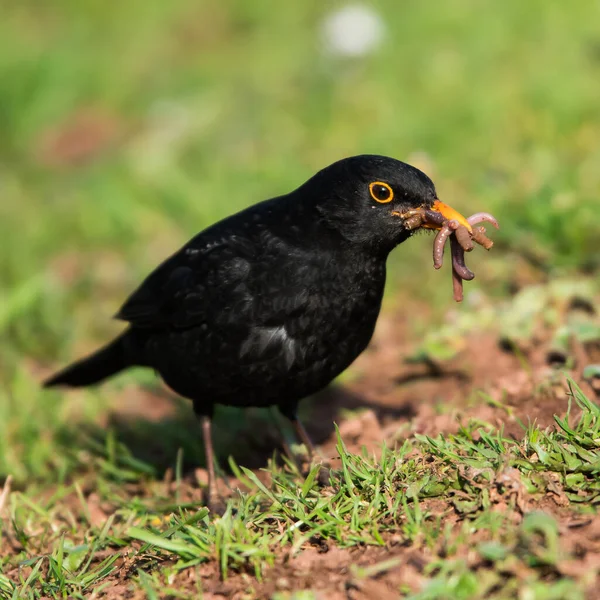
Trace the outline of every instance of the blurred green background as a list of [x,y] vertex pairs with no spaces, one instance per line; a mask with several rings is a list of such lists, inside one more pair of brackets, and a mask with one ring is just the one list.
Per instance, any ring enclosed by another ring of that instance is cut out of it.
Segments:
[[[37,383],[51,368],[95,347],[121,328],[109,318],[150,269],[210,223],[259,200],[290,191],[322,167],[342,157],[362,153],[386,154],[415,164],[434,178],[440,197],[468,214],[484,209],[495,214],[503,225],[492,253],[474,252],[469,261],[479,277],[467,287],[500,298],[526,283],[564,275],[597,274],[600,263],[600,142],[600,3],[594,2],[449,0],[443,3],[385,0],[364,5],[353,21],[345,3],[308,1],[283,3],[237,0],[130,0],[126,2],[1,0],[0,29],[0,473],[12,472],[19,479],[68,468],[53,446],[54,431],[66,421],[94,418],[109,403],[110,390],[77,392],[75,396],[41,393]],[[440,311],[452,305],[449,275],[431,269],[431,238],[420,236],[399,248],[391,258],[389,298],[410,295]],[[458,310],[469,311],[469,294]]]

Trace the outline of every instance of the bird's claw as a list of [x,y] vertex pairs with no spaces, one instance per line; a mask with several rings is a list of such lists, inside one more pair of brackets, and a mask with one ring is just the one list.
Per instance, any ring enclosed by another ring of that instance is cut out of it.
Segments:
[[219,516],[223,516],[227,508],[227,505],[224,499],[215,491],[207,488],[204,498],[204,502],[205,506],[209,509],[212,514]]

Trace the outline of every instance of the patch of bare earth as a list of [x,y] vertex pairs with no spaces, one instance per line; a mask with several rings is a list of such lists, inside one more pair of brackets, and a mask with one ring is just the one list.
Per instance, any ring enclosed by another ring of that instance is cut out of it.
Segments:
[[[206,598],[225,599],[272,598],[276,592],[290,592],[306,589],[314,592],[319,600],[364,600],[371,599],[392,600],[400,597],[400,589],[416,593],[426,581],[425,568],[431,561],[444,555],[445,548],[441,547],[431,550],[418,540],[409,545],[399,536],[388,536],[385,546],[344,548],[315,543],[294,557],[282,554],[276,564],[269,570],[263,583],[258,583],[250,574],[236,574],[223,581],[219,579],[213,564],[206,564],[197,569],[180,573],[172,584],[180,588],[197,589],[199,579]],[[566,518],[560,525],[561,542],[565,553],[576,557],[559,563],[557,572],[549,576],[554,578],[561,576],[587,579],[591,584],[600,567],[600,517],[584,519]],[[475,534],[470,545],[463,545],[453,560],[464,560],[470,569],[483,575],[491,566],[476,550],[476,544],[487,541],[484,536]],[[522,580],[533,577],[535,570],[515,561],[505,567],[504,576],[515,576]],[[443,502],[432,500],[423,504],[426,510],[443,512],[448,520],[457,527],[461,524]],[[589,598],[597,598],[594,590],[590,584]],[[516,521],[523,518],[517,513]]]

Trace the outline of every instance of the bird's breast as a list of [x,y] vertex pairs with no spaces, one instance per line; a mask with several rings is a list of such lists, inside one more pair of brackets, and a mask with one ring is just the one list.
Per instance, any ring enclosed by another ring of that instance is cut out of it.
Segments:
[[[330,261],[319,269],[309,268],[295,283],[272,272],[270,283],[261,285],[262,297],[253,289],[245,308],[239,313],[235,305],[215,307],[215,317],[206,324],[183,330],[173,329],[151,336],[147,345],[148,363],[159,371],[171,387],[183,395],[194,397],[210,396],[215,402],[228,404],[265,405],[284,397],[299,398],[317,391],[347,368],[365,348],[371,339],[380,309],[385,281],[385,265],[363,265],[346,261],[340,264]],[[283,281],[294,288],[292,292],[283,289]],[[170,352],[162,351],[167,346]]]
[[333,369],[342,370],[362,352],[371,339],[380,310],[385,280],[385,268],[377,269],[372,268],[358,273],[349,269],[342,271],[333,270],[309,290],[305,308],[289,318],[280,333],[281,349],[291,370],[304,370],[327,359]]

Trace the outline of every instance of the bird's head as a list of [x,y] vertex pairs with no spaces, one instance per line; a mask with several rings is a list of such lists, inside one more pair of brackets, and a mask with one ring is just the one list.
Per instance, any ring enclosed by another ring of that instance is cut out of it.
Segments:
[[429,177],[415,167],[388,157],[372,155],[360,155],[341,160],[320,171],[301,188],[306,196],[311,198],[324,221],[342,236],[353,243],[385,253],[412,235],[413,231],[406,226],[406,220],[415,210],[424,209],[440,212],[447,219],[456,219],[466,225],[464,217],[438,200],[434,184]]

